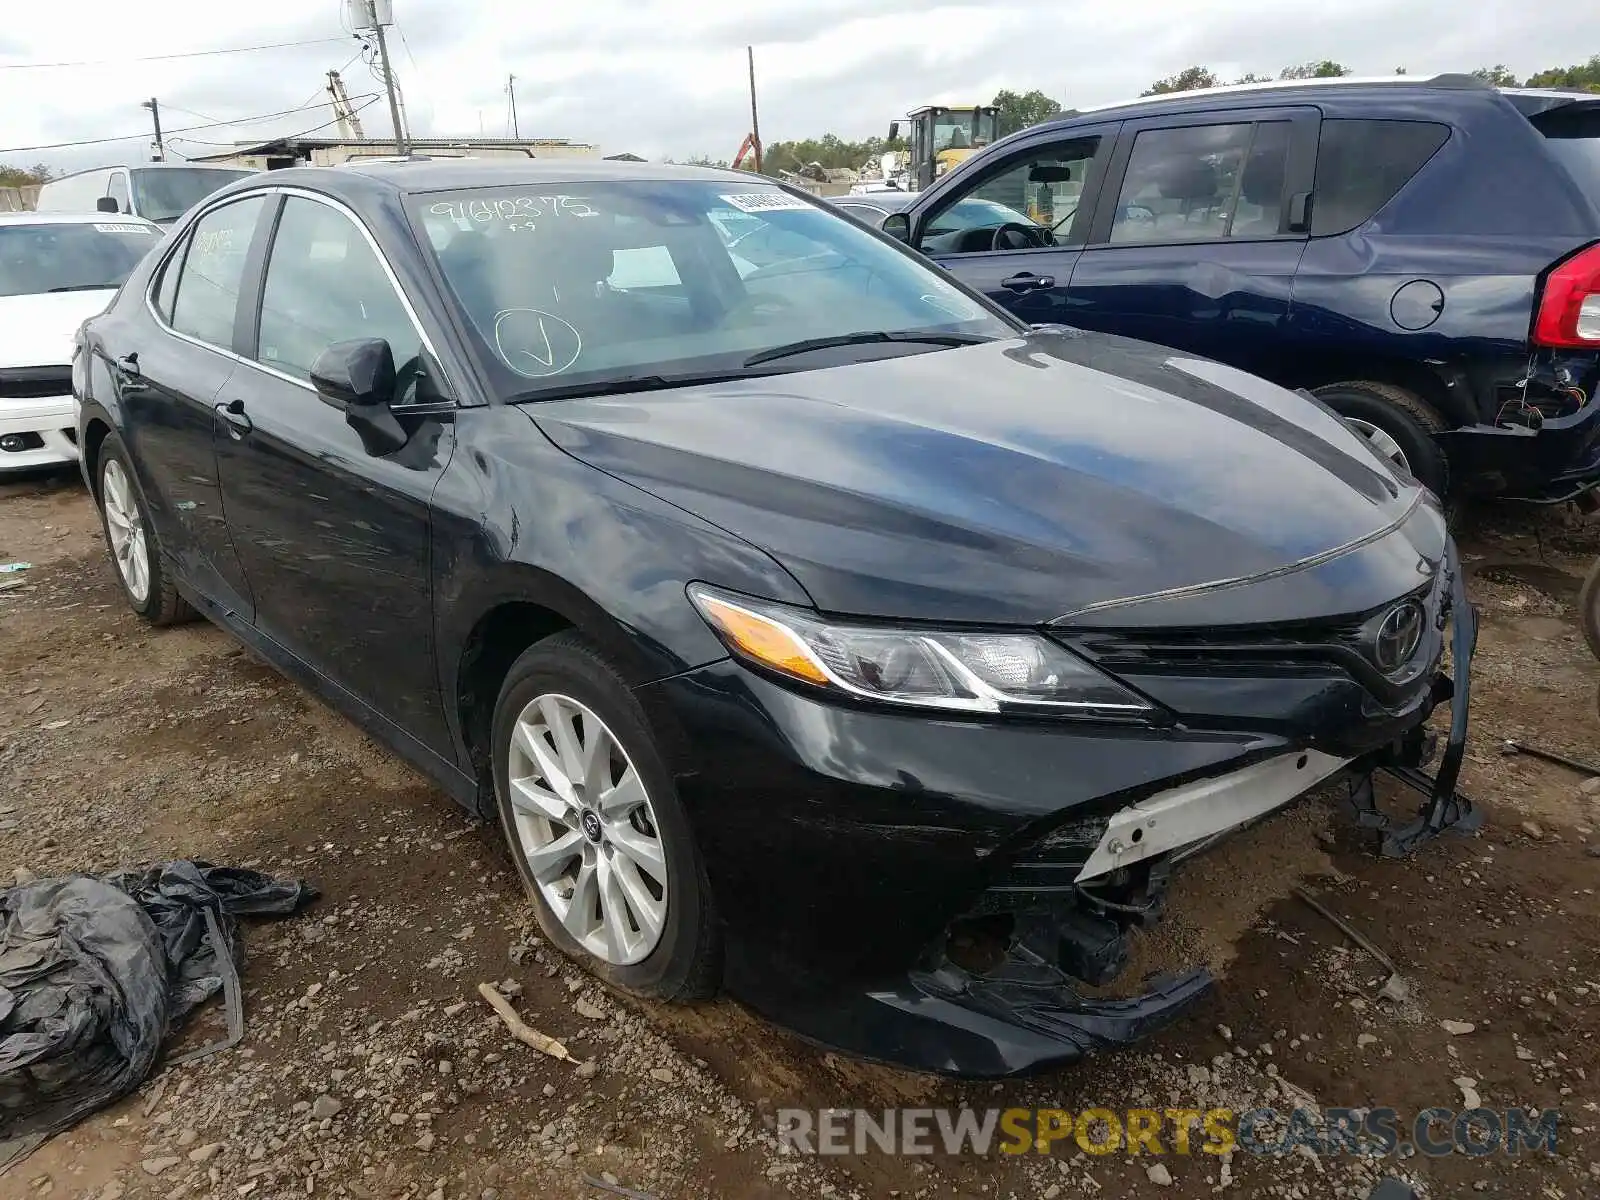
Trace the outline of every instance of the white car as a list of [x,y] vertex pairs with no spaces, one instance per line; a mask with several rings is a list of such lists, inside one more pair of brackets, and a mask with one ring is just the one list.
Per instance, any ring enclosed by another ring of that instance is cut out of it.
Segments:
[[71,365],[75,331],[84,320],[101,312],[145,253],[157,245],[165,231],[143,218],[99,214],[0,213],[0,472],[75,462],[78,456]]

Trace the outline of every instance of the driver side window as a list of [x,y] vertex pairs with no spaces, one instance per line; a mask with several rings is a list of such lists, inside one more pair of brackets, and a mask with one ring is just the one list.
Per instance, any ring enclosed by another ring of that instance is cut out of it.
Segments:
[[1042,146],[1005,165],[999,172],[978,177],[968,186],[953,191],[949,200],[930,216],[922,232],[919,247],[924,253],[942,255],[1024,250],[1054,246],[1067,241],[1087,176],[1101,140],[1096,136]]

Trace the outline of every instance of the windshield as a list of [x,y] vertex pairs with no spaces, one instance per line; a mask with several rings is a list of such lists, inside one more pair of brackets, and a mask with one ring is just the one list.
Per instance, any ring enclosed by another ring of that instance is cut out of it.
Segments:
[[147,219],[161,223],[170,223],[207,196],[229,183],[253,174],[249,171],[217,168],[174,167],[155,169],[133,169],[132,184],[136,212]]
[[47,222],[0,225],[0,297],[54,292],[119,288],[146,252],[157,244],[160,235],[143,223],[110,221],[102,222]]
[[527,398],[604,380],[741,370],[766,352],[788,347],[780,369],[795,370],[884,355],[928,351],[927,343],[905,341],[796,353],[793,344],[878,333],[958,339],[1013,336],[1016,328],[937,272],[834,211],[761,183],[679,180],[561,185],[562,190],[506,187],[414,195],[408,201],[504,395]]
[[996,139],[996,115],[988,112],[979,112],[975,122],[973,109],[938,110],[934,116],[933,148],[935,152],[947,149],[970,149],[986,145]]

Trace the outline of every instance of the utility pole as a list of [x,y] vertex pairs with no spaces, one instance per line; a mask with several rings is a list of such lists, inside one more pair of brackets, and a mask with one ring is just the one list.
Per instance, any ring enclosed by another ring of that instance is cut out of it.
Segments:
[[395,136],[397,153],[402,156],[408,155],[410,151],[409,142],[401,120],[395,81],[386,42],[383,25],[378,23],[375,10],[373,18],[376,36]]
[[751,120],[755,169],[758,174],[762,172],[762,145],[759,130],[756,95],[753,46],[747,46],[751,108]]
[[140,105],[151,111],[154,127],[154,153],[151,161],[159,162],[164,161],[164,147],[159,115],[159,108],[157,99],[153,97]]
[[397,153],[403,156],[410,153],[409,141],[402,117],[397,83],[390,59],[384,30],[385,26],[394,23],[390,0],[348,0],[347,13],[351,26],[359,32],[370,30],[375,34],[381,63],[382,76],[387,92]]
[[510,99],[510,108],[512,124],[513,138],[520,139],[514,87],[515,76],[508,74],[508,91]]
[[339,71],[328,71],[328,89],[340,136],[357,140],[365,140],[365,134],[359,118],[349,100]]

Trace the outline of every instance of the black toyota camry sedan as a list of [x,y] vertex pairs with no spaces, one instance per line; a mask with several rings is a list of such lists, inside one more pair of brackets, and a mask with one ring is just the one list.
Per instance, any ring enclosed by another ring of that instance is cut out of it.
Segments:
[[[1389,830],[1392,848],[1469,816],[1452,787],[1464,737],[1472,620],[1438,506],[1318,403],[1207,360],[1063,327],[1027,328],[877,232],[759,176],[666,166],[409,160],[255,175],[210,197],[136,270],[110,308],[81,330],[74,372],[82,461],[128,603],[156,626],[203,614],[420,766],[462,805],[498,822],[541,924],[554,943],[618,987],[671,1000],[723,988],[806,1037],[847,1051],[937,1071],[998,1076],[1065,1062],[1158,1025],[1208,986],[1206,973],[1117,982],[1181,860],[1342,772],[1364,821],[1381,825],[1369,779],[1390,768],[1428,793],[1414,828]],[[1437,746],[1423,724],[1443,704],[1454,721],[1437,780],[1419,772]],[[1455,683],[1439,667],[1453,627]]]

